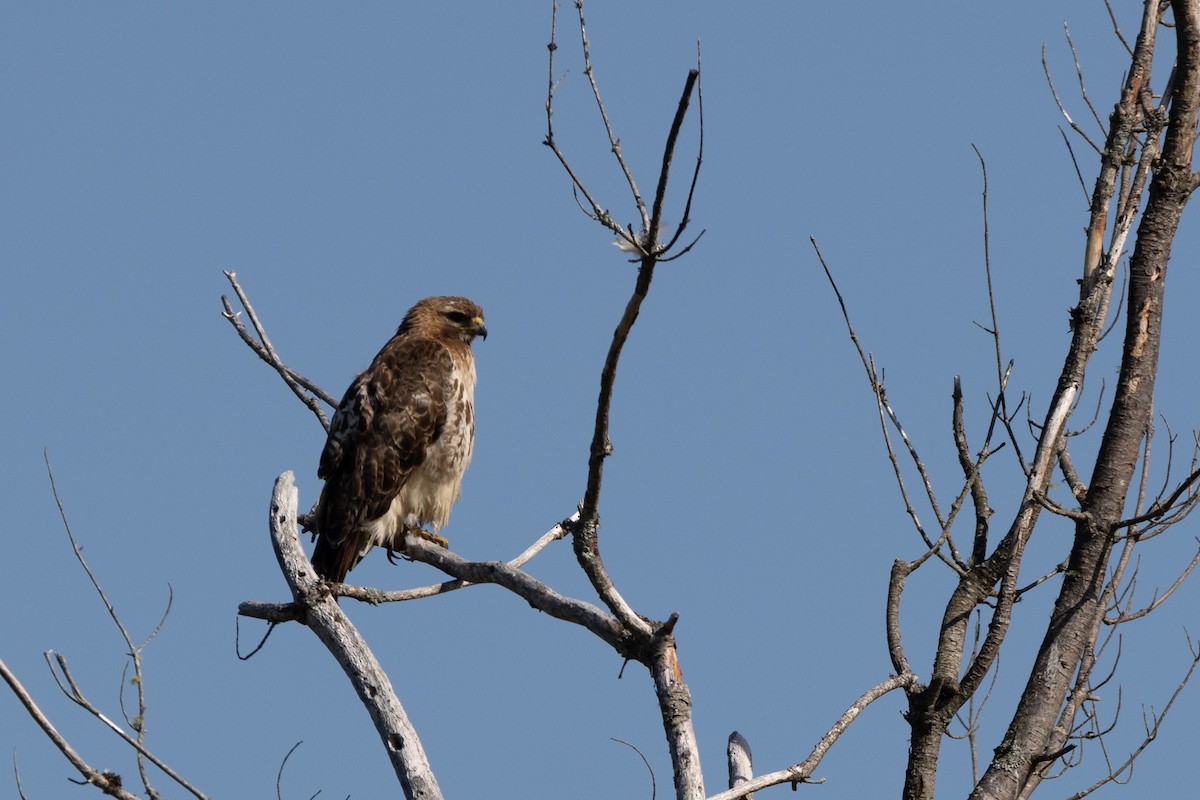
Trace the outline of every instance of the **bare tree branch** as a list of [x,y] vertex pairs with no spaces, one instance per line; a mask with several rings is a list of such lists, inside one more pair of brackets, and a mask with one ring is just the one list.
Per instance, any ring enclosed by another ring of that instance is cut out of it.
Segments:
[[[140,756],[143,756],[183,788],[199,800],[210,800],[207,796],[177,773],[171,767],[148,750],[138,738],[132,737],[106,716],[85,697],[70,672],[65,657],[61,654],[48,650],[45,656],[54,678],[66,696],[105,725],[127,744],[134,748]],[[58,672],[54,672],[57,665]],[[50,655],[54,656],[53,662]],[[147,787],[148,792],[152,791]]]
[[250,319],[258,338],[252,337],[240,321],[240,312],[236,312],[226,297],[222,295],[223,317],[229,321],[239,336],[258,356],[275,370],[293,392],[316,416],[325,430],[329,431],[329,422],[318,401],[322,401],[332,407],[337,407],[337,400],[313,383],[285,365],[278,356],[254,310],[233,271],[225,271],[225,275],[235,292],[241,305]]
[[[554,70],[554,57],[558,48],[557,39],[557,10],[559,6],[557,0],[552,0],[551,37],[548,47],[549,53],[549,79],[546,103],[547,133],[542,143],[550,149],[570,178],[576,197],[583,195],[591,209],[590,216],[605,227],[614,232],[620,239],[635,248],[641,247],[637,241],[599,205],[570,164],[562,150],[558,147],[553,130],[553,97],[558,84]],[[623,157],[616,151],[619,162],[623,163]],[[582,8],[580,7],[581,23],[582,28]],[[586,42],[586,33],[583,37]]]
[[[329,589],[337,596],[346,597],[376,605],[392,602],[400,602],[431,597],[475,585],[471,581],[455,579],[448,581],[400,590],[390,590],[346,584],[332,584]],[[255,601],[246,601],[239,606],[239,615],[275,622],[293,621],[299,619],[298,610],[293,603],[280,604]],[[506,563],[508,567],[521,568],[550,544],[567,536],[570,528],[578,519],[578,510],[568,518],[558,523],[516,557]]]
[[292,472],[284,472],[276,481],[271,503],[270,524],[272,542],[282,571],[297,604],[304,609],[304,620],[343,668],[370,715],[408,800],[440,800],[442,795],[419,738],[396,694],[388,677],[361,636],[338,606],[336,599],[328,590],[326,583],[315,574],[299,543],[296,515],[297,495]]
[[300,746],[303,743],[302,740],[295,743],[287,752],[281,762],[276,777],[276,790],[277,800],[283,800],[282,791],[282,777],[287,763],[291,756]]
[[[1200,98],[1200,7],[1195,0],[1172,2],[1175,13],[1178,69],[1161,156],[1157,156],[1131,264],[1125,347],[1112,408],[1077,525],[1071,567],[1065,574],[1045,637],[1012,720],[993,761],[971,796],[977,799],[1012,796],[1040,779],[1042,757],[1054,750],[1050,734],[1067,694],[1076,665],[1086,658],[1104,610],[1096,601],[1101,595],[1112,545],[1111,528],[1120,521],[1143,436],[1152,418],[1152,396],[1156,374],[1166,268],[1172,242],[1183,208],[1192,190],[1191,164]],[[1124,153],[1139,118],[1150,129],[1142,152],[1155,149],[1157,119],[1145,114],[1158,14],[1158,3],[1148,2],[1125,91],[1113,117],[1105,153]],[[1099,277],[1111,288],[1112,257],[1097,264],[1098,246],[1086,258],[1081,300],[1091,294],[1089,285]],[[1106,162],[1097,186],[1090,243],[1104,233],[1097,227],[1107,206],[1105,175],[1114,176],[1120,165]],[[1076,335],[1081,327],[1095,328],[1107,301],[1081,305],[1076,316]],[[1123,198],[1124,211],[1133,212],[1135,197]],[[1067,360],[1083,358],[1084,353],[1073,346]],[[1115,222],[1114,239],[1123,236],[1121,218]],[[1069,716],[1056,729],[1072,727]]]
[[556,618],[577,624],[589,630],[626,657],[639,657],[630,650],[632,642],[625,628],[613,617],[585,602],[563,596],[547,585],[518,569],[502,562],[471,562],[419,536],[409,533],[405,537],[405,554],[457,578],[475,584],[493,583],[502,586],[528,602],[531,606]]
[[1071,52],[1080,92],[1080,96],[1087,107],[1098,127],[1101,136],[1107,136],[1106,129],[1088,95],[1082,69],[1076,48],[1070,34],[1068,25],[1064,21],[1063,26],[1064,37]]
[[650,778],[651,784],[651,800],[656,800],[657,788],[656,779],[654,771],[646,757],[641,750],[629,742],[623,739],[613,737],[612,741],[619,743],[633,750],[641,759],[646,768]]
[[[595,77],[590,55],[590,43],[587,36],[583,8],[583,0],[574,0],[579,20],[579,28],[584,64],[584,73],[588,80],[614,156],[628,184],[637,209],[641,217],[643,231],[651,230],[651,219],[647,213],[646,207],[631,171],[622,154],[620,139],[616,137],[604,106]],[[648,243],[653,245],[653,239]]]
[[96,770],[81,757],[61,735],[37,705],[24,687],[0,658],[0,674],[29,715],[43,731],[55,746],[79,772],[86,782],[99,788],[107,795],[125,800],[139,800],[137,796],[122,788],[122,782],[120,776],[114,773]]
[[[84,558],[81,547],[75,538],[59,493],[48,453],[44,450],[44,458],[53,497],[75,558],[84,571],[123,640],[133,668],[133,682],[136,686],[137,708],[135,716],[130,720],[124,705],[124,670],[121,685],[121,710],[129,725],[136,732],[136,737],[130,737],[85,700],[71,680],[72,692],[67,692],[69,697],[100,719],[135,748],[139,776],[148,796],[153,800],[157,800],[159,795],[150,780],[146,767],[146,759],[150,760],[172,778],[198,797],[203,797],[196,789],[145,749],[146,726],[146,682],[143,667],[143,651],[162,629],[171,608],[173,593],[168,584],[168,600],[163,615],[158,624],[140,644],[136,645],[97,578]],[[58,654],[59,667],[69,680],[65,659]]]
[[741,783],[735,788],[710,796],[707,800],[737,800],[754,791],[784,783],[821,782],[811,780],[812,773],[832,746],[869,705],[889,692],[899,688],[913,688],[917,682],[916,675],[906,674],[891,677],[869,690],[854,702],[832,727],[828,730],[805,760],[783,770],[766,774]]
[[1178,576],[1175,580],[1161,595],[1156,592],[1154,597],[1148,605],[1138,611],[1122,613],[1115,617],[1106,616],[1103,620],[1105,624],[1114,625],[1125,623],[1146,616],[1162,605],[1184,582],[1200,562],[1200,550],[1198,550],[1184,570]]
[[[1127,758],[1122,764],[1110,770],[1108,774],[1085,789],[1069,796],[1067,800],[1081,800],[1108,783],[1114,782],[1119,783],[1127,782],[1132,773],[1134,762],[1157,737],[1162,724],[1181,693],[1190,680],[1200,662],[1200,650],[1193,648],[1193,657],[1186,673],[1176,686],[1161,712],[1153,715],[1151,724],[1147,726],[1147,732],[1142,742]],[[1124,773],[1126,780],[1119,779]]]
[[1044,43],[1042,49],[1042,62],[1043,70],[1056,105],[1070,127],[1098,154],[1102,154],[1102,150],[1083,130],[1074,120],[1066,109],[1058,94],[1046,60]]
[[[733,789],[750,780],[753,775],[752,755],[749,743],[739,732],[735,731],[728,736],[727,753],[729,780],[729,788]],[[749,793],[743,796],[738,800],[754,800],[753,794]]]
[[[943,554],[940,545],[948,540],[948,519],[942,515],[924,464],[887,399],[882,379],[879,375],[873,360],[864,350],[853,327],[844,299],[814,237],[809,239],[828,281],[836,296],[848,333],[866,373],[871,389],[875,396],[884,443],[906,511],[923,542],[945,563],[957,572],[963,571],[962,558],[953,549],[950,555]],[[917,469],[942,534],[935,540],[929,536],[910,498],[899,460],[892,445],[888,427],[889,420],[897,431]]]

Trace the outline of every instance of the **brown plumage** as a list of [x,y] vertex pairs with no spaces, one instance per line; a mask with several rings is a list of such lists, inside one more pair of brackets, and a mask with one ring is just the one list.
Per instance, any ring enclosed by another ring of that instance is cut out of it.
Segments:
[[368,368],[352,382],[335,413],[319,464],[318,476],[325,481],[313,523],[318,536],[312,562],[318,575],[339,583],[374,545],[400,549],[404,530],[430,525],[435,531],[447,522],[452,504],[458,499],[463,475],[471,459],[474,439],[473,393],[476,377],[471,342],[477,336],[487,336],[481,307],[464,297],[429,297],[410,308],[395,335],[386,343]]

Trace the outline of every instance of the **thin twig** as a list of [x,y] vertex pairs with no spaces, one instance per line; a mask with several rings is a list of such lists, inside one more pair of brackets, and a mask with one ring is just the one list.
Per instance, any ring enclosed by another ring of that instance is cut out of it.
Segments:
[[1114,617],[1104,617],[1104,623],[1111,625],[1122,624],[1148,615],[1161,605],[1183,584],[1190,574],[1200,562],[1200,550],[1193,557],[1187,566],[1170,586],[1160,595],[1156,592],[1150,603],[1140,610],[1133,612],[1123,612]]
[[[687,195],[681,220],[672,237],[661,249],[662,254],[670,252],[690,223],[690,213],[703,161],[704,145],[704,111],[702,85],[702,62],[700,45],[697,41],[697,62],[695,71],[698,77],[696,83],[698,127],[698,139],[696,160],[691,181]],[[694,239],[679,252],[671,256],[660,258],[661,263],[674,260],[689,252],[704,234],[704,229]]]
[[1130,57],[1134,55],[1133,49],[1123,35],[1121,29],[1109,0],[1103,0],[1111,21],[1115,35],[1122,44]]
[[[876,401],[885,446],[906,511],[927,548],[934,548],[934,540],[928,535],[910,499],[898,458],[892,446],[887,424],[889,419],[905,444],[923,482],[940,530],[947,531],[946,519],[942,515],[932,490],[932,485],[921,460],[899,421],[898,417],[887,401],[885,389],[872,359],[864,350],[851,321],[845,301],[814,237],[809,236],[810,241],[839,305],[850,339],[863,366]],[[937,553],[939,558],[958,573],[963,569],[957,562],[962,559],[945,555],[938,547]],[[939,536],[938,542],[946,541],[945,537]]]
[[1069,46],[1072,56],[1079,85],[1081,96],[1092,115],[1102,135],[1107,137],[1107,131],[1099,115],[1093,105],[1088,95],[1078,54],[1071,36],[1066,22],[1064,21],[1063,25],[1064,35]]
[[[146,700],[145,677],[142,667],[142,651],[158,634],[165,622],[173,601],[173,593],[168,583],[169,595],[164,613],[158,624],[140,645],[135,645],[130,635],[92,570],[83,557],[82,549],[75,538],[65,511],[65,507],[59,494],[47,450],[44,450],[44,459],[53,496],[62,522],[76,559],[83,569],[123,640],[132,663],[137,697],[137,712],[130,724],[137,734],[137,762],[140,778],[151,800],[157,800],[158,794],[151,783],[146,768],[141,746],[145,744],[146,730]],[[122,714],[129,720],[122,702]],[[125,682],[122,678],[122,691]]]
[[250,321],[258,338],[252,337],[240,320],[241,312],[236,312],[226,297],[222,295],[223,315],[233,326],[241,339],[263,360],[272,366],[292,391],[317,417],[325,430],[329,431],[329,422],[318,400],[332,407],[337,407],[337,400],[312,382],[287,367],[278,356],[266,332],[233,271],[225,271],[225,275]]
[[[52,676],[66,696],[105,725],[127,744],[133,748],[184,789],[199,800],[209,800],[208,796],[181,776],[166,763],[149,751],[138,739],[131,736],[104,714],[85,697],[71,674],[65,658],[62,654],[48,650],[44,655],[51,670]],[[54,671],[57,664],[58,672]]]
[[138,796],[122,789],[120,776],[110,772],[97,770],[91,766],[75,751],[44,714],[22,684],[9,669],[2,659],[0,659],[0,676],[8,685],[34,722],[39,726],[55,746],[67,759],[83,777],[87,783],[96,786],[109,795],[125,800],[139,800]]
[[[615,135],[599,91],[590,57],[590,43],[587,37],[583,8],[583,0],[574,0],[577,11],[584,63],[584,72],[589,82],[613,153],[628,184],[641,219],[643,231],[651,231],[651,219],[631,171],[622,153],[620,140]],[[652,240],[645,245],[649,248],[653,244]]]
[[1200,662],[1200,649],[1192,649],[1193,658],[1184,676],[1179,682],[1161,712],[1154,716],[1152,724],[1147,726],[1147,732],[1142,742],[1128,757],[1123,763],[1091,786],[1070,796],[1067,800],[1080,800],[1106,784],[1118,780],[1122,773],[1131,773],[1135,761],[1157,737],[1162,724],[1179,696],[1190,680]]
[[1068,151],[1070,157],[1086,203],[1090,201],[1085,180],[1083,176],[1069,139],[1061,125],[1057,127]]
[[547,122],[547,131],[543,142],[553,153],[570,178],[577,203],[581,193],[591,208],[591,212],[584,211],[590,217],[615,233],[619,238],[635,248],[639,247],[637,240],[629,235],[619,223],[615,222],[609,213],[602,208],[583,183],[557,144],[553,128],[553,97],[558,84],[554,74],[554,58],[558,48],[557,41],[557,12],[559,5],[557,0],[552,0],[552,14],[551,37],[548,45],[549,55],[549,76],[547,96],[545,106]]
[[1098,155],[1103,155],[1103,151],[1072,118],[1060,99],[1053,81],[1046,59],[1046,47],[1043,43],[1041,59],[1043,70],[1056,105],[1070,127],[1086,141]]
[[296,742],[285,755],[281,762],[280,766],[277,773],[276,786],[277,800],[283,800],[281,784],[284,771],[287,763],[291,756],[299,747],[303,742],[302,740]]
[[625,745],[634,751],[642,760],[648,772],[651,782],[651,800],[655,800],[656,796],[656,777],[654,771],[646,757],[641,750],[631,743],[623,739],[610,737],[612,741]]
[[14,748],[12,760],[13,762],[13,770],[15,783],[18,793],[19,800],[28,800],[23,790],[17,760],[16,749]]

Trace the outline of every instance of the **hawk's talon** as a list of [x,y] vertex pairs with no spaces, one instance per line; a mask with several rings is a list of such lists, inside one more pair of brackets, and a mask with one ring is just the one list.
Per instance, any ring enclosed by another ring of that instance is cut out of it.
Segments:
[[394,565],[398,564],[398,559],[400,560],[413,561],[413,559],[402,552],[392,548],[393,547],[386,547],[386,556],[389,562]]
[[448,550],[448,540],[444,537],[420,528],[410,531],[415,535],[430,542]]

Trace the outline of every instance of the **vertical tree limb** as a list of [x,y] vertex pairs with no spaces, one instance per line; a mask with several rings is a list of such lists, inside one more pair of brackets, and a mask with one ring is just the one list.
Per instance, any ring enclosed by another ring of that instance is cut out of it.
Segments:
[[[1140,443],[1153,414],[1153,392],[1157,371],[1167,262],[1179,220],[1192,189],[1192,157],[1200,98],[1200,1],[1178,0],[1173,3],[1177,48],[1177,68],[1169,121],[1160,157],[1153,174],[1131,261],[1126,334],[1117,389],[1082,510],[1084,518],[1078,521],[1070,560],[1044,639],[1012,721],[993,761],[971,796],[975,800],[1015,797],[1021,792],[1045,754],[1061,707],[1085,648],[1103,617],[1102,598],[1108,560],[1137,462]],[[1140,90],[1149,77],[1148,61],[1142,73],[1136,55],[1127,97]],[[1151,0],[1136,53],[1146,52],[1142,41],[1156,17]]]
[[299,543],[296,517],[298,497],[293,474],[288,470],[275,481],[270,510],[270,531],[277,558],[295,600],[304,610],[304,620],[342,667],[375,725],[407,800],[441,800],[442,795],[418,736],[397,696],[387,675],[356,629],[342,611],[324,581],[314,573]]
[[673,778],[678,800],[703,800],[705,793],[698,745],[692,720],[691,696],[682,676],[673,636],[668,630],[675,622],[674,617],[664,626],[668,631],[657,636],[649,665],[653,678],[673,766]]
[[[740,784],[748,782],[753,776],[752,755],[749,743],[739,732],[735,731],[729,735],[727,747],[727,754],[729,778],[729,788],[734,789]],[[754,800],[754,793],[748,793],[738,800]]]

